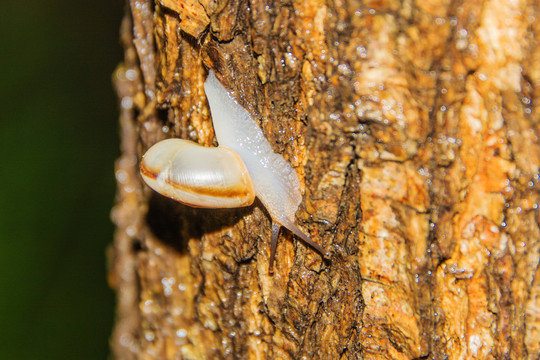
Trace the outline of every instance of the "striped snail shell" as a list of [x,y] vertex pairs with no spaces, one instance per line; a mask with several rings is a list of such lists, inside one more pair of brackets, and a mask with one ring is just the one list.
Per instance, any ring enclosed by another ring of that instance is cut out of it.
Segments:
[[167,139],[156,144],[147,151],[141,162],[141,174],[144,180],[150,187],[163,195],[188,205],[196,207],[213,208],[233,208],[251,205],[255,197],[255,191],[247,169],[240,157],[233,151],[224,147],[209,148],[201,146],[191,141],[179,139]]

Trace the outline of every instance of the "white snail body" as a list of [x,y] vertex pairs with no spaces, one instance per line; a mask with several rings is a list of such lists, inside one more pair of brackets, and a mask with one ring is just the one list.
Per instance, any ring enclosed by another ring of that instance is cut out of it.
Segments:
[[204,84],[211,112],[213,124],[219,148],[206,148],[186,140],[172,139],[162,141],[150,148],[141,161],[141,173],[146,183],[157,192],[191,206],[217,208],[247,206],[251,204],[256,196],[261,200],[273,220],[270,270],[272,270],[277,238],[280,226],[284,226],[322,254],[326,254],[322,248],[295,226],[295,214],[302,199],[298,176],[292,167],[281,155],[274,153],[259,127],[249,114],[227,91],[211,70]]
[[[265,206],[274,221],[296,233],[295,229],[301,233],[294,224],[296,212],[301,202],[302,198],[298,176],[292,167],[282,156],[275,153],[264,136],[260,128],[247,111],[231,97],[212,71],[210,71],[204,85],[212,115],[212,119],[217,140],[220,146],[225,146],[235,151],[243,160],[247,167],[252,179],[257,196]],[[303,233],[301,237],[306,237]]]

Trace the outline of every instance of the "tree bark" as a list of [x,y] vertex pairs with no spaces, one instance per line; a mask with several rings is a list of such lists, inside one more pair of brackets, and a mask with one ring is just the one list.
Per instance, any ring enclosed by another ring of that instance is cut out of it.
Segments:
[[[118,228],[110,255],[110,282],[118,294],[117,323],[111,339],[115,359],[130,359],[536,359],[540,359],[540,192],[540,106],[540,8],[532,1],[517,0],[397,2],[293,0],[285,1],[130,0],[121,33],[126,58],[114,75],[121,106],[122,155],[115,166],[119,192],[112,217]],[[216,146],[210,115],[202,85],[209,67],[215,70],[224,85],[257,120],[270,144],[293,165],[302,183],[303,201],[297,213],[297,224],[331,254],[329,262],[285,230],[279,237],[274,275],[269,274],[271,221],[260,201],[241,209],[194,209],[165,198],[144,186],[137,167],[143,153],[157,141],[171,137],[186,138],[208,146]]]

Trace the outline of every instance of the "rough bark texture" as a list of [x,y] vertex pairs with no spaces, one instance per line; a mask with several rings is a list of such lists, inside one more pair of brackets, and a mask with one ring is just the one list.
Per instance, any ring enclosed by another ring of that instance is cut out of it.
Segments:
[[[111,345],[116,359],[418,359],[540,359],[540,214],[539,210],[540,124],[540,8],[532,1],[346,1],[295,0],[285,1],[131,0],[122,28],[125,61],[114,75],[121,103],[122,156],[117,163],[118,197],[112,216],[118,228],[111,254],[110,282],[118,293],[118,318]],[[254,115],[274,149],[294,166],[303,184],[304,198],[297,215],[297,224],[332,255],[329,263],[284,230],[280,235],[274,276],[268,275],[271,222],[260,201],[247,208],[227,210],[192,209],[167,199],[143,186],[137,165],[146,148],[167,137],[187,138],[205,145],[216,145],[203,87],[207,67],[213,67],[226,88]]]

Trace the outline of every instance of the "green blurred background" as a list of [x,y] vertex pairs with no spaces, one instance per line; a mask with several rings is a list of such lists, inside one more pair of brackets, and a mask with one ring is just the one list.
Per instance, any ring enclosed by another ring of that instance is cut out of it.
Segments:
[[113,165],[119,154],[116,98],[111,83],[111,74],[123,55],[118,35],[124,4],[121,0],[74,1],[62,0],[2,0],[0,7],[0,68],[1,74],[0,145],[1,151],[0,186],[0,359],[106,359],[109,355],[109,341],[114,315],[114,295],[106,283],[106,248],[112,242],[113,228],[109,216],[115,193]]

